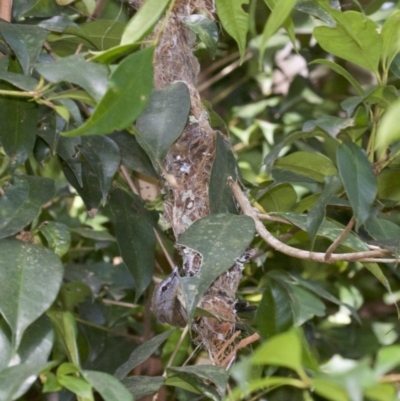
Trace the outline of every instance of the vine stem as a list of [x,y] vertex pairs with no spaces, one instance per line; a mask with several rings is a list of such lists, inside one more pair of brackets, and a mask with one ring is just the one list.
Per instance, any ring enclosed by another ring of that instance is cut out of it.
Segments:
[[[228,183],[232,191],[235,198],[239,204],[244,214],[250,217],[254,220],[256,231],[264,241],[276,250],[292,257],[324,263],[332,263],[338,261],[358,261],[362,262],[371,261],[371,258],[378,258],[387,254],[390,254],[390,251],[382,249],[367,251],[337,254],[333,253],[328,261],[325,259],[327,253],[306,251],[289,246],[276,239],[266,228],[260,220],[257,212],[252,207],[249,201],[242,191],[239,185],[230,177],[228,177]],[[379,259],[373,261],[380,261]]]

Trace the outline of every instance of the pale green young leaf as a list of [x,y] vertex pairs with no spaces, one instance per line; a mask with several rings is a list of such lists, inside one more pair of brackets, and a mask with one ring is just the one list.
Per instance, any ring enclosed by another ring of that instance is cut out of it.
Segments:
[[297,0],[277,0],[271,14],[268,19],[263,31],[261,38],[260,53],[259,60],[260,64],[261,64],[265,50],[267,46],[267,42],[282,25],[284,25],[293,9],[293,7]]
[[381,54],[383,64],[388,70],[396,54],[400,52],[400,11],[398,10],[391,14],[385,22],[383,26],[381,31],[382,41],[382,56]]
[[224,28],[233,39],[237,42],[239,50],[241,61],[243,61],[246,47],[246,38],[249,26],[249,22],[248,20],[249,16],[242,8],[243,4],[247,5],[250,0],[216,0],[216,7],[218,16]]
[[170,2],[172,0],[148,0],[144,2],[126,26],[121,39],[120,45],[130,45],[142,39],[146,34],[150,32],[153,27],[157,22]]
[[386,151],[387,148],[394,142],[400,140],[400,126],[398,123],[398,117],[400,113],[400,99],[391,104],[386,112],[381,119],[378,126],[376,137],[375,145],[375,149],[378,153],[381,158]]

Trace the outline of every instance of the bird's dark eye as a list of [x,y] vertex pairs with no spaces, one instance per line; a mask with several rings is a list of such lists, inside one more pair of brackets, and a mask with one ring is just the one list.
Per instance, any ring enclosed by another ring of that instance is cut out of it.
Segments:
[[161,291],[164,292],[167,290],[168,286],[167,285],[163,285],[161,288]]

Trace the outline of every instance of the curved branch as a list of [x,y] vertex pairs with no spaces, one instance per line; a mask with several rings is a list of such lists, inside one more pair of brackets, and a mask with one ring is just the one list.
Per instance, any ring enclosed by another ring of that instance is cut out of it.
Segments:
[[326,253],[301,250],[287,245],[278,240],[270,233],[259,219],[258,213],[254,210],[246,196],[245,196],[237,183],[230,177],[228,177],[228,183],[232,191],[235,198],[239,204],[244,214],[252,218],[253,218],[257,232],[263,240],[276,250],[292,257],[324,263],[332,263],[338,261],[370,261],[372,257],[375,262],[380,260],[374,259],[391,253],[390,251],[382,249],[358,252],[334,254],[330,255],[329,261],[325,260]]

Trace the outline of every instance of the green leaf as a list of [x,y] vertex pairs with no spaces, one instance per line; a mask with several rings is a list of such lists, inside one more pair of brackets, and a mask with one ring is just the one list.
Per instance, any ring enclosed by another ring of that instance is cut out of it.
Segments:
[[379,73],[379,63],[381,54],[382,42],[381,36],[378,32],[378,25],[373,21],[361,13],[354,11],[349,11],[342,13],[335,10],[330,10],[331,14],[335,19],[337,24],[336,27],[328,27],[320,26],[315,28],[313,33],[317,41],[322,48],[328,52],[340,57],[364,68],[378,75]]
[[153,92],[146,108],[142,114],[138,119],[136,125],[138,132],[137,140],[153,161],[156,166],[158,162],[162,163],[170,147],[181,135],[187,123],[191,104],[189,91],[186,85],[182,82],[178,82],[170,85],[161,90]]
[[400,126],[397,124],[400,111],[400,99],[391,104],[383,116],[380,120],[378,126],[375,143],[375,150],[377,150],[380,158],[383,157],[388,147],[394,142],[400,140]]
[[250,0],[216,0],[215,5],[216,3],[217,14],[224,28],[227,32],[237,43],[239,50],[241,62],[243,62],[246,46],[246,36],[247,36],[249,21],[248,23],[249,16],[243,9],[243,4],[247,5]]
[[131,392],[136,399],[140,399],[145,396],[154,394],[158,392],[164,384],[166,379],[162,376],[129,376],[122,380],[122,382],[127,389]]
[[153,59],[154,47],[149,47],[132,54],[125,58],[118,66],[110,77],[106,92],[90,117],[82,126],[74,130],[64,133],[65,136],[92,135],[106,134],[116,130],[124,129],[132,123],[142,112],[146,107],[153,85]]
[[215,22],[211,20],[203,15],[197,14],[192,14],[184,19],[184,24],[188,27],[198,36],[199,40],[203,43],[210,53],[213,60],[216,53],[218,41],[218,28]]
[[292,304],[288,293],[281,284],[274,280],[268,280],[265,290],[264,290],[262,299],[257,309],[256,319],[255,322],[260,333],[265,339],[276,334],[281,333],[289,329],[293,324]]
[[169,330],[165,332],[158,335],[138,346],[133,352],[130,356],[128,360],[116,370],[114,376],[119,379],[123,379],[127,376],[129,372],[149,358],[159,347],[175,330]]
[[389,282],[387,278],[380,267],[377,263],[370,263],[362,262],[363,266],[373,274],[381,283],[389,293],[392,293],[391,287]]
[[[102,50],[108,49],[119,44],[126,25],[113,19],[100,19],[84,23],[79,26],[83,32],[84,36],[81,36],[88,40],[95,45],[97,49]],[[71,32],[70,27],[69,27],[64,31],[67,33]]]
[[147,154],[139,144],[135,136],[126,131],[120,131],[110,134],[109,137],[115,142],[116,142],[119,148],[122,160],[122,164],[130,168],[135,171],[139,172],[151,177],[157,177],[157,173],[155,171],[151,161]]
[[24,163],[33,150],[36,136],[36,131],[38,116],[38,109],[36,104],[23,99],[7,97],[2,96],[0,99],[0,142],[3,147],[5,152],[11,159],[11,166],[14,168]]
[[336,193],[342,186],[340,179],[336,176],[329,176],[325,178],[325,184],[324,189],[319,198],[312,208],[310,210],[307,216],[307,231],[310,237],[313,247],[316,236],[325,218],[325,211],[326,207],[332,198]]
[[92,137],[82,138],[82,143],[80,150],[83,155],[98,179],[102,195],[103,202],[107,200],[108,193],[115,175],[120,165],[121,158],[118,146],[114,141],[106,136],[100,135]]
[[94,371],[87,370],[83,370],[82,373],[84,378],[92,385],[95,390],[99,392],[104,401],[133,401],[133,398],[131,394],[117,379],[110,375],[106,373]]
[[283,212],[290,211],[295,204],[297,200],[297,194],[292,185],[290,184],[282,184],[275,186],[269,190],[259,198],[257,202],[261,205],[266,212]]
[[58,338],[61,339],[64,350],[69,360],[76,368],[80,366],[80,361],[78,348],[76,340],[78,332],[75,319],[71,312],[57,311],[50,310],[46,313],[52,322],[55,329],[58,335]]
[[317,377],[312,380],[312,385],[316,393],[321,396],[331,401],[349,401],[349,397],[345,389],[338,383],[333,379],[322,377]]
[[85,56],[81,54],[71,56],[58,59],[58,60],[42,62],[35,65],[35,69],[49,82],[54,83],[66,82],[78,85],[88,92],[96,101],[100,101],[106,90],[108,71],[107,67],[101,64],[84,60]]
[[148,0],[141,5],[141,6],[126,26],[119,45],[127,45],[132,44],[138,41],[151,31],[154,26],[158,21],[164,12],[165,8],[170,4],[170,0]]
[[21,364],[6,368],[0,372],[0,399],[5,401],[14,400],[22,396],[26,392],[36,379],[42,369],[46,368],[46,364],[42,363],[36,363],[32,364]]
[[143,201],[136,195],[130,195],[122,190],[118,189],[111,193],[110,204],[111,210],[115,220],[116,236],[121,255],[126,265],[134,278],[136,286],[135,296],[136,302],[150,283],[152,279],[154,264],[154,256],[156,241],[152,223],[148,216],[148,213],[143,205]]
[[397,397],[397,390],[395,385],[390,383],[380,383],[367,388],[364,393],[365,397],[372,400],[377,401],[394,401]]
[[18,345],[26,328],[45,312],[55,299],[62,281],[63,269],[60,260],[50,251],[44,247],[13,240],[0,240],[0,311],[11,328],[13,335],[13,344]]
[[238,180],[238,167],[230,144],[226,141],[220,133],[217,133],[216,138],[216,150],[210,177],[209,190],[209,194],[210,210],[212,214],[221,213],[237,213],[237,209],[233,198],[231,190],[227,183],[228,176],[231,176],[235,181]]
[[382,53],[381,57],[383,61],[383,65],[388,69],[395,57],[400,51],[400,11],[396,11],[389,15],[389,16],[384,23],[381,31],[382,41]]
[[338,74],[344,77],[350,83],[360,96],[364,95],[364,91],[361,86],[355,78],[346,70],[341,66],[340,65],[329,60],[323,59],[316,59],[309,63],[310,65],[315,64],[321,64],[326,66],[330,68]]
[[260,346],[254,353],[252,360],[252,365],[269,365],[289,368],[297,372],[300,377],[304,377],[306,376],[302,366],[302,355],[301,342],[295,330],[291,330],[285,333],[276,335]]
[[61,287],[58,298],[62,305],[64,310],[72,312],[75,307],[80,303],[84,302],[87,297],[92,298],[92,292],[90,288],[84,283],[80,281],[73,281],[65,284]]
[[294,323],[297,327],[316,316],[320,317],[325,316],[326,310],[325,305],[316,297],[308,291],[298,286],[289,286],[292,305],[294,313]]
[[67,166],[72,174],[75,178],[78,186],[83,187],[82,176],[82,165],[77,157],[79,147],[82,142],[80,137],[67,138],[63,137],[58,137],[60,138],[53,140],[57,143],[56,151],[58,155]]
[[[339,237],[342,234],[344,227],[338,223],[333,221],[324,220],[319,230],[317,235],[327,238],[333,241]],[[282,217],[303,230],[307,232],[307,215],[295,213],[287,212],[285,213],[277,213],[278,216]],[[342,241],[341,245],[345,246],[353,250],[362,251],[368,250],[367,245],[362,241],[353,233],[349,233],[346,238]]]
[[79,377],[63,375],[64,376],[57,376],[57,382],[70,391],[78,396],[80,400],[85,401],[95,401],[92,392],[92,386],[86,381]]
[[[224,396],[229,376],[226,370],[218,366],[206,365],[199,365],[197,366],[173,367],[168,368],[167,373],[167,380],[166,384],[172,384],[171,378],[178,378],[188,383],[192,387],[209,398],[215,401],[219,401]],[[210,381],[216,385],[217,392],[209,383]]]
[[30,176],[21,176],[14,179],[14,185],[8,187],[0,198],[0,238],[4,238],[14,234],[20,231],[34,219],[39,214],[41,206],[53,198],[55,190],[54,181],[46,178]]
[[318,153],[299,151],[284,157],[277,159],[274,166],[277,168],[291,171],[297,174],[306,176],[316,181],[323,182],[326,176],[336,175],[337,171],[330,159]]
[[340,177],[344,186],[350,203],[353,209],[354,216],[358,225],[363,224],[369,217],[372,205],[377,194],[377,181],[372,169],[372,167],[364,150],[349,141],[340,145],[337,152],[337,163]]
[[297,0],[277,0],[273,9],[264,28],[261,38],[260,50],[259,61],[260,65],[261,65],[268,40],[272,37],[275,33],[285,22],[289,16],[293,9],[293,7]]
[[7,70],[9,66],[9,57],[4,55],[0,59],[0,80],[6,81],[6,82],[10,83],[20,89],[27,91],[33,91],[37,86],[39,82],[38,80],[30,76],[27,76],[19,73],[11,72]]
[[20,364],[42,364],[47,362],[49,356],[53,346],[54,336],[52,325],[46,315],[43,315],[30,325],[25,331],[17,352]]
[[4,319],[0,319],[0,348],[2,351],[0,354],[0,372],[8,366],[12,355],[12,346],[11,341],[12,341],[11,337],[12,337],[11,331],[9,327]]
[[179,279],[185,295],[186,303],[186,307],[189,319],[193,314],[199,301],[215,279],[230,268],[235,262],[237,258],[242,255],[252,240],[255,232],[253,220],[247,216],[240,216],[228,214],[217,214],[207,216],[193,223],[179,238],[178,245],[187,247],[198,252],[202,255],[202,265],[201,269],[197,275],[192,277],[186,277]]
[[40,227],[40,231],[46,239],[49,248],[52,249],[57,256],[62,257],[67,252],[70,247],[71,239],[68,226],[64,224],[52,221],[48,221],[42,223]]
[[[364,226],[365,228],[372,237],[377,240],[394,239],[400,239],[400,226],[389,220],[381,218],[376,218],[375,216],[371,216],[366,222]],[[378,189],[379,187],[379,180],[378,182]]]
[[378,378],[394,369],[396,367],[400,365],[400,345],[391,345],[393,346],[382,347],[378,352],[376,357],[376,361],[374,367],[374,372],[377,378]]
[[0,33],[4,39],[14,52],[17,57],[20,64],[25,75],[30,75],[30,69],[36,61],[40,53],[43,44],[48,34],[46,30],[34,25],[28,25],[12,24],[2,20],[0,23]]
[[400,179],[400,171],[396,170],[387,170],[382,171],[378,176],[378,195],[379,199],[386,199],[395,201],[400,202],[400,188],[398,184]]
[[[211,382],[215,384],[220,395],[222,397],[225,395],[226,387],[228,383],[229,376],[227,371],[219,366],[207,365],[197,365],[193,366],[173,367],[168,368],[167,381],[170,377],[177,376],[183,379],[187,378],[190,377],[203,383],[204,381]],[[193,380],[189,383],[193,386]],[[185,373],[185,378],[183,376]],[[201,388],[196,388],[199,390]]]

